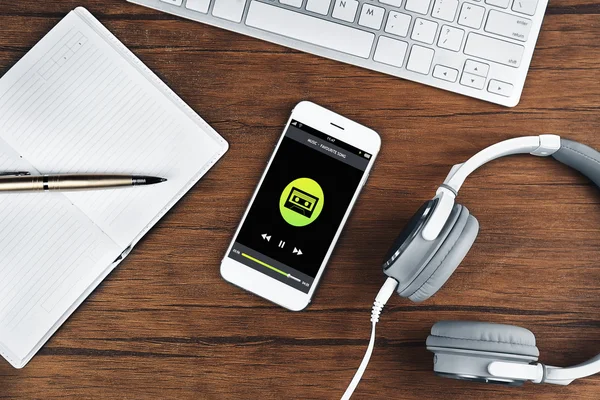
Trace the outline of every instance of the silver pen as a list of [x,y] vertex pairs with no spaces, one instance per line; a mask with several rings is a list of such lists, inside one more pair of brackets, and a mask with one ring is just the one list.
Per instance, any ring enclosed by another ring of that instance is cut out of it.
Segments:
[[46,175],[32,175],[28,172],[24,171],[18,172],[8,172],[0,173],[0,192],[27,191],[63,191],[92,190],[149,185],[165,182],[165,178],[149,176],[107,174],[68,174]]

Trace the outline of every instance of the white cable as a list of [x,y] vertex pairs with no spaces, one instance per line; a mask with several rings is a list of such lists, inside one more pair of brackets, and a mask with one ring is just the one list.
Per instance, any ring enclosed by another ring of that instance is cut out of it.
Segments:
[[372,325],[371,337],[368,346],[367,350],[361,363],[352,380],[344,394],[341,400],[349,400],[354,392],[363,375],[370,360],[374,347],[375,340],[376,322],[373,322]]
[[366,352],[360,365],[347,389],[343,395],[341,400],[349,400],[357,387],[366,369],[370,360],[374,347],[375,342],[376,326],[377,322],[379,322],[379,317],[385,305],[394,292],[398,284],[396,280],[392,278],[388,278],[380,290],[373,305],[371,316],[372,327],[371,336]]

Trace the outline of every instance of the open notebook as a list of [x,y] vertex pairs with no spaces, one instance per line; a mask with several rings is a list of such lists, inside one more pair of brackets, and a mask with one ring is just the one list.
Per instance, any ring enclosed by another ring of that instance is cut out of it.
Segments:
[[200,178],[227,150],[228,144],[85,9],[78,8],[70,13],[0,80],[0,171],[29,171],[33,174],[48,173],[115,173],[153,175],[168,178],[167,182],[152,186],[89,192],[0,194],[0,352],[15,368],[23,367],[66,319],[125,256],[139,240]]

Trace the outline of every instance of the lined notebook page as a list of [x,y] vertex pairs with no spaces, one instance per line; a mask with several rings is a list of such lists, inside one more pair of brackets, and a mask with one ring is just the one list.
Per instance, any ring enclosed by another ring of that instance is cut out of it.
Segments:
[[73,11],[44,40],[48,45],[35,50],[26,72],[6,80],[0,88],[0,109],[2,113],[0,131],[3,138],[37,169],[46,173],[126,173],[161,176],[167,178],[168,182],[153,186],[124,190],[69,193],[67,197],[124,249],[135,240],[187,183],[213,163],[216,155],[222,154],[223,142],[205,133],[204,129],[158,88],[102,36],[106,33],[101,25],[91,27]]
[[[14,365],[18,365],[31,351],[102,271],[106,270],[110,264],[120,253],[121,249],[62,194],[13,193],[0,195],[0,352]],[[4,142],[0,140],[0,171],[31,171],[32,167]]]
[[0,80],[0,171],[22,169],[38,173],[120,173],[163,176],[168,182],[153,186],[114,190],[72,193],[0,194],[0,353],[16,367],[22,367],[116,264],[114,260],[127,248],[139,239],[227,150],[227,143],[188,107],[84,9],[78,8],[69,14]]

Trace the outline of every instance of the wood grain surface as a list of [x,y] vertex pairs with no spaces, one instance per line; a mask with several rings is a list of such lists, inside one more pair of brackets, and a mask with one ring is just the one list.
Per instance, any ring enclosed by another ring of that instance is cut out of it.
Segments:
[[[335,62],[115,0],[1,0],[0,5],[0,75],[6,72],[73,7],[84,5],[230,143],[230,152],[146,237],[122,265],[111,274],[23,370],[16,370],[0,359],[0,398],[321,399],[339,399],[363,356],[368,341],[370,305],[384,279],[380,266],[385,252],[412,213],[432,195],[451,167],[489,144],[518,135],[552,133],[600,147],[600,0],[551,0],[520,105],[510,109]],[[441,319],[469,319],[521,325],[536,333],[542,361],[552,365],[573,365],[600,353],[600,193],[587,179],[551,160],[518,155],[484,167],[468,180],[459,198],[479,220],[482,228],[475,246],[445,287],[432,299],[419,305],[394,296],[382,316],[372,361],[354,399],[600,399],[600,375],[581,380],[567,387],[529,384],[517,389],[440,379],[432,373],[432,356],[423,345],[432,324]],[[384,140],[380,157],[339,242],[312,305],[304,312],[294,314],[227,284],[219,275],[219,264],[292,107],[306,98],[377,130]]]

